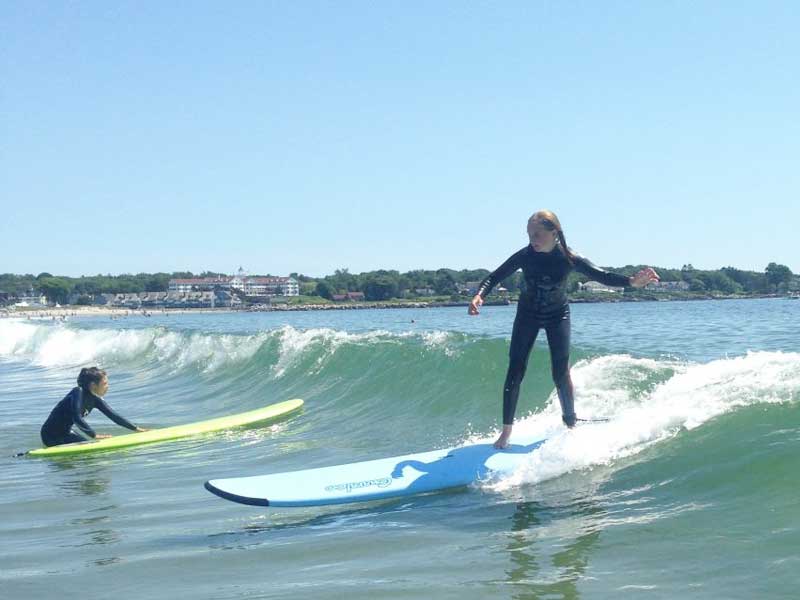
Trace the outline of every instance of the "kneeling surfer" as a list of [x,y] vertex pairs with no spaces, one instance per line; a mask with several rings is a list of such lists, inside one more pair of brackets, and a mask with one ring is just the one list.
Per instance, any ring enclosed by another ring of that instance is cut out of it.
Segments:
[[86,441],[84,437],[80,436],[71,429],[74,424],[87,438],[100,439],[113,437],[107,434],[97,434],[84,419],[95,407],[101,412],[118,425],[137,432],[147,431],[146,429],[138,427],[112,410],[103,398],[108,390],[108,378],[106,372],[96,367],[82,368],[77,379],[78,386],[72,389],[53,409],[41,429],[41,437],[45,447]]

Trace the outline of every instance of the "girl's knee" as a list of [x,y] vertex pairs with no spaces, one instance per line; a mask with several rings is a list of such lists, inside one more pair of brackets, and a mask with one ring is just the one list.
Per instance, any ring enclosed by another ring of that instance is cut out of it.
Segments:
[[510,361],[508,369],[508,376],[515,378],[522,378],[526,371],[527,363],[522,361]]
[[561,380],[569,380],[570,376],[569,362],[568,359],[554,361],[552,365],[552,374],[553,380],[557,383]]

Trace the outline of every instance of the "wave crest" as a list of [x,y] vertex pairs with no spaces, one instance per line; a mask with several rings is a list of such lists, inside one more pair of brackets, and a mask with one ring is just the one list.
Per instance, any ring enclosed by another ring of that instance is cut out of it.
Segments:
[[580,361],[571,369],[576,391],[576,412],[583,418],[608,418],[610,421],[566,430],[560,423],[560,406],[554,392],[544,410],[518,423],[514,430],[527,434],[540,435],[549,440],[512,475],[487,485],[500,492],[521,484],[537,483],[576,470],[605,465],[640,452],[658,442],[672,437],[682,430],[691,430],[717,417],[749,406],[800,401],[800,353],[750,352],[744,356],[717,360],[702,364],[634,358],[626,355],[615,355]]

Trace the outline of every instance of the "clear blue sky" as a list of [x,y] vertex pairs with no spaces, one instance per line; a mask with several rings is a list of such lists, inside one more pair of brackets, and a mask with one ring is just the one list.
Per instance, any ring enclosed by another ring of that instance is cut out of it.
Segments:
[[570,245],[603,266],[641,263],[677,267],[689,262],[700,268],[736,267],[760,270],[773,260],[800,272],[800,5],[796,2],[364,2],[3,2],[0,16],[0,272],[82,274],[186,270],[231,272],[241,265],[253,273],[326,275],[343,266],[354,272],[384,268],[493,268],[526,242],[525,221],[538,208],[550,208],[560,215]]

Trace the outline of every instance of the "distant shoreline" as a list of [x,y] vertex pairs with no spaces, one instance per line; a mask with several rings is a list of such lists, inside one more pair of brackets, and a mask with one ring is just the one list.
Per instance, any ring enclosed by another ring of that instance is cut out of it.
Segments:
[[[86,306],[72,306],[33,308],[18,310],[0,309],[0,318],[7,318],[29,320],[62,320],[72,317],[108,317],[113,319],[134,316],[148,316],[211,313],[287,312],[338,310],[397,309],[419,309],[449,307],[468,307],[469,301],[436,302],[413,301],[403,302],[353,302],[333,304],[282,304],[245,308],[227,308],[133,309]],[[686,297],[641,297],[633,295],[595,298],[581,297],[569,299],[571,304],[595,303],[667,302],[683,301],[788,298],[784,295],[770,294],[744,296],[730,295],[701,295]],[[492,300],[485,302],[483,306],[502,306],[516,304],[516,300]]]
[[[244,309],[236,309],[235,312],[287,312],[313,310],[344,310],[377,309],[465,307],[469,307],[470,300],[445,302],[426,302],[422,301],[410,302],[355,302],[335,304],[316,304],[276,305],[269,307],[255,307]],[[578,297],[569,299],[569,304],[598,303],[628,303],[721,300],[748,299],[780,298],[787,297],[779,294],[768,294],[743,296],[739,295],[700,295],[685,297],[643,297],[635,295],[624,295],[620,294],[613,297]],[[482,306],[501,306],[516,305],[517,299],[512,300],[488,300]]]
[[239,310],[226,308],[217,309],[207,308],[197,308],[138,310],[119,308],[76,306],[62,306],[56,307],[29,308],[22,310],[0,310],[0,318],[25,319],[35,320],[50,319],[57,320],[70,317],[105,317],[116,318],[134,316],[149,316],[165,314],[206,313],[239,312]]

